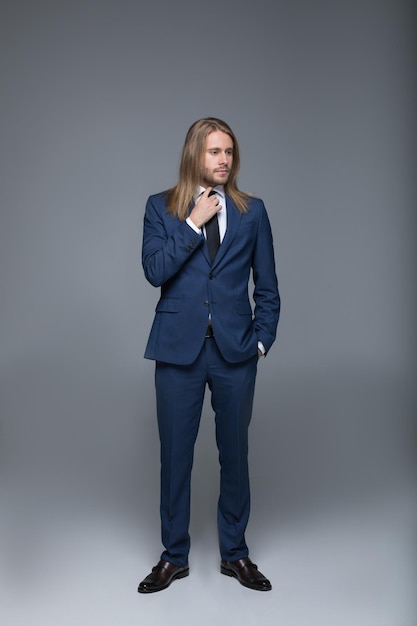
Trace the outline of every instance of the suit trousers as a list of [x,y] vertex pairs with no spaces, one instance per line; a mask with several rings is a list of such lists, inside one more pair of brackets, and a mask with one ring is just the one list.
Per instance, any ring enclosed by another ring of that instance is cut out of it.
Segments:
[[155,373],[158,424],[161,447],[161,501],[160,505],[162,540],[165,550],[160,557],[180,567],[187,562],[190,545],[189,529],[191,472],[193,463],[195,441],[198,433],[206,385],[211,390],[211,403],[215,413],[216,441],[219,452],[220,472],[220,494],[218,504],[218,527],[221,558],[232,561],[248,556],[248,550],[245,540],[245,532],[249,517],[250,503],[248,460],[248,428],[251,419],[258,355],[240,363],[230,363],[224,360],[213,338],[206,338],[202,349],[196,361],[188,366],[175,365],[157,361]]

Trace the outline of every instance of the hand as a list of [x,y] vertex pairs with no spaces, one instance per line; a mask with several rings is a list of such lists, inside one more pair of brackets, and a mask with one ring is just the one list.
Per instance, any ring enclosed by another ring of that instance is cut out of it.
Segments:
[[262,351],[258,348],[258,360],[262,355],[263,357],[263,355]]
[[199,228],[200,228],[212,218],[217,212],[221,210],[221,205],[216,195],[208,196],[212,188],[208,187],[204,192],[199,200],[194,207],[189,216],[193,223]]

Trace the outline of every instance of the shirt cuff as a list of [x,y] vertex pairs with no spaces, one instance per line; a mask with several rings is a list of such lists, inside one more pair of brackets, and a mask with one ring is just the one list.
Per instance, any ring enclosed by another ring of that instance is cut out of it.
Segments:
[[189,216],[186,220],[186,222],[196,233],[200,235],[202,234],[202,230],[196,226]]
[[258,348],[261,352],[263,357],[264,356],[265,356],[266,351],[264,346],[262,342],[260,341],[258,341]]

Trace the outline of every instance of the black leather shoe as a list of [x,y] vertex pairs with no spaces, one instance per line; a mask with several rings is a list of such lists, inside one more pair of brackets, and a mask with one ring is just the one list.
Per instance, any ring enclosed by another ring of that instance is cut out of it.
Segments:
[[165,560],[160,560],[157,565],[153,568],[151,573],[138,585],[138,593],[151,593],[160,591],[165,589],[176,579],[184,578],[189,575],[189,568],[188,564],[184,566],[177,566]]
[[221,562],[221,573],[233,577],[237,578],[242,585],[251,589],[262,591],[268,591],[272,589],[271,583],[262,573],[258,571],[257,565],[253,564],[250,558],[246,557],[236,561],[231,562],[223,560]]

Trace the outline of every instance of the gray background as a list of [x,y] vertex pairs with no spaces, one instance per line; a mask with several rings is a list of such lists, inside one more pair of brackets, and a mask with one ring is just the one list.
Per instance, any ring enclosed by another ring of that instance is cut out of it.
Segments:
[[[415,375],[415,132],[412,3],[404,0],[181,1],[3,0],[1,12],[0,357],[1,391],[1,615],[3,623],[16,625],[161,624],[225,623],[339,626],[415,626],[414,495]],[[151,597],[137,596],[136,587],[160,555],[158,501],[158,444],[154,409],[153,364],[142,357],[158,294],[143,278],[140,256],[143,211],[147,196],[174,184],[184,135],[193,121],[208,114],[226,119],[238,136],[242,154],[240,188],[259,194],[267,204],[273,229],[283,307],[277,342],[259,369],[251,438],[252,514],[248,536],[253,558],[274,583],[271,594],[257,594],[220,575],[215,523],[218,471],[211,410],[206,402],[196,451],[192,516],[192,576]]]

